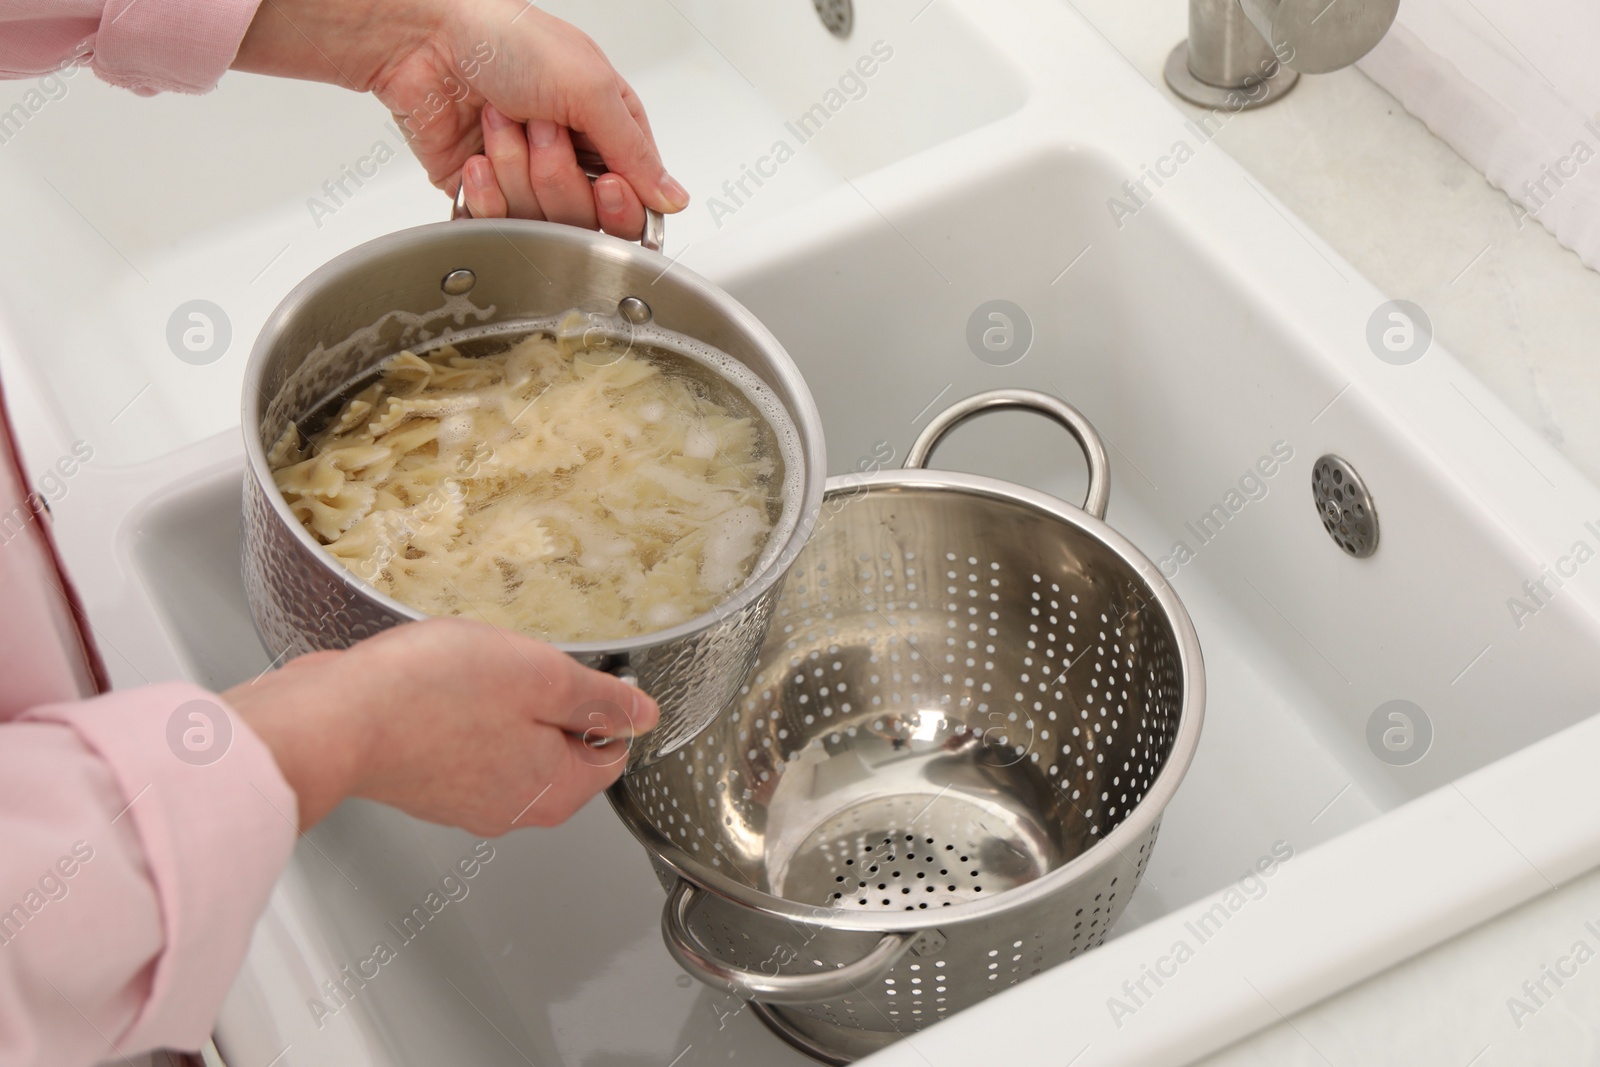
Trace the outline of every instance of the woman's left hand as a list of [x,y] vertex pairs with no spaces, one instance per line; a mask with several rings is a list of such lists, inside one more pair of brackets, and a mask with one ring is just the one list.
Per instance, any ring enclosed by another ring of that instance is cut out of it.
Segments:
[[[264,0],[233,64],[236,69],[329,82],[373,93],[391,110],[434,185],[452,194],[464,179],[468,205],[477,216],[544,218],[635,238],[643,231],[645,206],[672,213],[687,205],[688,194],[664,169],[641,101],[592,40],[576,28],[520,0]],[[598,153],[612,173],[591,184],[576,160],[578,147]]]

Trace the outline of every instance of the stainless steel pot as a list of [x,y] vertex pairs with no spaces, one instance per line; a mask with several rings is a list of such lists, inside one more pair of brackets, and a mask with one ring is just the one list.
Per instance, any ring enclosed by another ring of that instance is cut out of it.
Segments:
[[288,427],[388,356],[467,327],[481,329],[546,317],[577,306],[625,328],[648,321],[730,355],[760,378],[780,402],[799,440],[792,461],[801,464],[798,492],[789,494],[758,569],[730,599],[684,624],[631,639],[556,645],[587,665],[631,675],[662,707],[661,724],[630,747],[629,766],[640,766],[684,745],[729,704],[754,662],[786,571],[811,532],[821,501],[826,468],[820,418],[800,373],[774,336],[727,293],[656,251],[591,231],[543,222],[481,219],[425,225],[376,239],[333,259],[294,289],[268,318],[246,367],[243,407],[247,468],[244,501],[243,575],[255,624],[265,646],[278,660],[311,650],[344,648],[378,631],[423,615],[370,586],[333,559],[292,514],[274,484],[266,456]]

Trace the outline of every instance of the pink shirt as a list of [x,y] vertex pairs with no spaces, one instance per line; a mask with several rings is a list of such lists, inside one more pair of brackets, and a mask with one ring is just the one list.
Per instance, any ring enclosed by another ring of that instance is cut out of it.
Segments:
[[[217,697],[192,684],[174,681],[97,696],[100,671],[72,590],[57,565],[44,513],[19,463],[0,399],[0,1045],[0,1064],[86,1065],[160,1046],[193,1049],[204,1043],[249,942],[251,931],[296,840],[297,801],[264,744]],[[230,64],[259,0],[0,0],[0,75],[25,78],[83,61],[105,80],[141,92],[210,90]]]
[[201,93],[211,90],[230,65],[261,0],[0,0],[0,77],[32,77],[59,69],[78,57],[107,82],[146,95],[161,91]]

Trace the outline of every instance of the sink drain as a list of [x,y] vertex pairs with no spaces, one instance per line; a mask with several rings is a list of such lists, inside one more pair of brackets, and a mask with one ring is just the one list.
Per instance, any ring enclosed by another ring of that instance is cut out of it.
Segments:
[[814,5],[818,15],[829,32],[840,38],[846,38],[850,35],[853,25],[853,0],[814,0]]
[[1337,455],[1327,454],[1318,459],[1313,467],[1313,493],[1319,516],[1330,537],[1348,554],[1356,558],[1367,558],[1375,553],[1379,539],[1378,519],[1371,494],[1354,468],[1345,460]]

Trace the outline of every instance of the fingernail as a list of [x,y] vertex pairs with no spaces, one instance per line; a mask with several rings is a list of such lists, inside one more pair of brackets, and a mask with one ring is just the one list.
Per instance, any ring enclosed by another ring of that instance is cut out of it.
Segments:
[[659,723],[659,707],[651,697],[639,690],[635,690],[632,697],[632,722],[639,732],[643,732],[653,728]]
[[511,125],[510,120],[490,104],[485,104],[483,112],[484,119],[488,126],[496,130],[503,130]]
[[595,188],[602,207],[609,212],[618,212],[624,208],[624,198],[621,192],[619,182],[615,179],[608,178],[596,181]]
[[482,156],[473,156],[468,162],[466,168],[466,175],[468,184],[482,188],[488,186],[492,179],[492,169],[487,158]]
[[558,134],[558,129],[555,123],[549,120],[532,120],[527,123],[528,138],[531,145],[536,148],[547,148],[556,142]]
[[668,174],[663,174],[659,184],[660,190],[668,199],[674,209],[680,210],[688,205],[690,198],[689,194],[678,181]]

